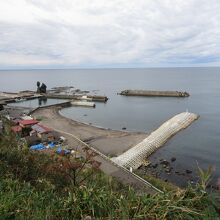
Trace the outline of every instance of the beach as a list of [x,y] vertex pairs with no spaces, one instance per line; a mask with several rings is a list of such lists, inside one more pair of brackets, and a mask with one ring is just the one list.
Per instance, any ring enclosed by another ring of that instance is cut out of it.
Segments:
[[[53,107],[51,108],[43,108],[39,109],[32,114],[35,118],[39,117],[42,118],[42,123],[51,128],[61,131],[73,134],[83,141],[87,143],[102,153],[106,155],[113,156],[117,156],[134,146],[140,142],[149,135],[145,133],[141,132],[135,132],[119,131],[101,128],[90,125],[83,123],[67,118],[63,116],[59,113],[60,108]],[[71,147],[77,147],[77,145],[71,142]]]

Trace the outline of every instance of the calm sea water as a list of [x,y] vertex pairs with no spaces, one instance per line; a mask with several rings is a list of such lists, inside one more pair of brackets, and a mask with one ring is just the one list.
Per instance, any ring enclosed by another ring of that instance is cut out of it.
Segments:
[[[125,126],[129,131],[140,131],[151,132],[159,126],[165,121],[176,114],[187,110],[196,113],[200,115],[200,119],[194,123],[188,128],[175,136],[152,157],[157,158],[169,158],[173,156],[177,157],[176,166],[190,168],[195,167],[197,160],[201,167],[207,167],[210,163],[216,167],[215,173],[215,177],[220,176],[220,68],[158,68],[154,69],[115,69],[69,70],[36,70],[14,71],[0,71],[0,91],[14,91],[30,89],[36,89],[36,81],[45,82],[49,88],[56,86],[72,86],[85,90],[100,90],[95,93],[108,96],[109,100],[106,104],[98,103],[95,109],[73,107],[62,110],[62,114],[73,119],[112,129],[120,129]],[[125,89],[171,90],[186,91],[192,95],[187,98],[157,98],[123,97],[116,94]]]

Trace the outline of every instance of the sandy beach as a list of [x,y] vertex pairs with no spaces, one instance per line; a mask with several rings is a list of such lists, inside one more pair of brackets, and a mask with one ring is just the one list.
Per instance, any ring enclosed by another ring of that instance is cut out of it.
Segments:
[[[79,122],[67,118],[63,116],[59,113],[60,108],[56,108],[43,108],[39,109],[33,113],[33,116],[37,118],[37,117],[42,118],[42,123],[51,128],[72,134],[107,156],[117,156],[121,154],[143,140],[143,139],[147,137],[147,133],[135,132],[117,131],[101,128],[96,127]],[[74,145],[74,143],[71,144]],[[75,147],[77,146],[72,146]]]
[[[83,149],[85,145],[76,140],[79,139],[86,143],[103,154],[107,156],[119,155],[125,151],[138,143],[144,139],[148,135],[144,133],[140,133],[119,131],[110,130],[102,128],[98,128],[93,126],[84,124],[64,117],[61,115],[59,113],[60,108],[56,107],[51,107],[47,108],[41,108],[35,111],[32,115],[37,118],[42,118],[42,123],[47,126],[59,132],[63,136],[67,138],[67,143],[70,148],[77,149],[83,154]],[[145,192],[152,194],[156,193],[158,191],[151,187],[142,179],[131,173],[127,170],[123,168],[118,166],[110,160],[98,154],[94,158],[95,160],[100,162],[100,169],[108,175],[115,177],[119,181],[123,183],[131,186],[142,193]]]

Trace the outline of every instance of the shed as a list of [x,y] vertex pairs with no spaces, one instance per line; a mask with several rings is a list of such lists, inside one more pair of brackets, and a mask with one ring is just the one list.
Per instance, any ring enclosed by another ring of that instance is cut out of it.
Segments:
[[50,136],[54,136],[52,135],[51,134],[53,130],[43,125],[39,124],[36,124],[31,127],[32,129],[31,135],[35,134],[40,138],[48,139],[48,135]]
[[38,133],[43,134],[43,133],[47,133],[53,130],[51,130],[51,129],[43,125],[39,124],[36,124],[31,127],[31,128]]
[[24,128],[26,127],[30,127],[40,122],[36,121],[38,120],[31,119],[33,120],[21,120],[19,123],[20,126]]

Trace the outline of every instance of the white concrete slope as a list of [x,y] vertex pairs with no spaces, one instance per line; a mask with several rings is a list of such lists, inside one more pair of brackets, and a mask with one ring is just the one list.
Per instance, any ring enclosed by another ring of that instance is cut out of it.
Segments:
[[193,113],[185,112],[184,112],[175,116],[167,121],[163,124],[156,130],[149,135],[148,137],[138,144],[117,157],[113,158],[112,160],[118,164],[125,167],[130,168],[137,169],[144,161],[144,160],[160,147],[166,142],[174,135],[181,130],[184,129],[193,123],[199,116]]

